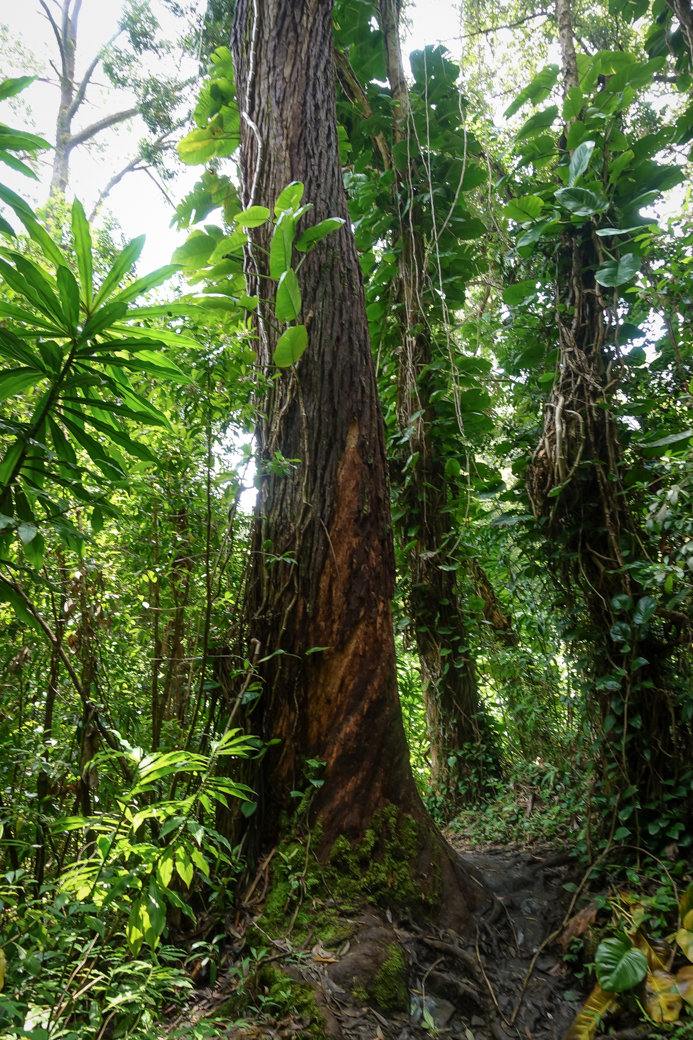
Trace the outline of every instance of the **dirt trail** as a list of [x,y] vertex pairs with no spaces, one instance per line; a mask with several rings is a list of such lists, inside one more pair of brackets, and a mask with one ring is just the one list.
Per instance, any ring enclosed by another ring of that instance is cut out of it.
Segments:
[[[498,899],[489,916],[479,922],[474,934],[462,937],[410,921],[397,921],[373,908],[351,921],[355,937],[338,950],[326,950],[314,936],[309,949],[299,949],[289,939],[273,942],[277,956],[270,958],[286,977],[312,993],[312,1010],[291,997],[284,1008],[272,1009],[271,992],[259,990],[252,1008],[237,1012],[232,999],[239,982],[233,967],[242,951],[242,944],[230,951],[228,976],[221,976],[214,990],[201,990],[194,1006],[185,1014],[188,1022],[214,1015],[218,1030],[214,1035],[239,1040],[299,1037],[311,1040],[323,1033],[335,1040],[422,1040],[436,1036],[459,1040],[561,1040],[584,1000],[579,984],[565,968],[558,940],[573,898],[563,885],[580,882],[581,872],[568,855],[544,848],[529,850],[495,847],[471,851],[457,835],[447,834],[448,840],[458,849],[471,873],[484,881]],[[392,959],[392,949],[401,950],[402,983],[393,1007],[385,1007],[366,995],[376,977]]]
[[[526,850],[491,847],[481,851],[460,851],[471,869],[478,872],[500,901],[506,921],[512,928],[512,938],[500,947],[491,939],[486,941],[486,953],[479,951],[500,1012],[499,1020],[491,1031],[482,1027],[473,1040],[481,1040],[489,1034],[495,1038],[525,1037],[529,1040],[551,1040],[563,1037],[584,1000],[579,985],[564,965],[563,952],[558,942],[573,897],[563,886],[569,882],[579,884],[581,872],[569,855],[546,848]],[[448,835],[448,840],[455,846],[455,835]],[[495,949],[489,955],[489,945]]]

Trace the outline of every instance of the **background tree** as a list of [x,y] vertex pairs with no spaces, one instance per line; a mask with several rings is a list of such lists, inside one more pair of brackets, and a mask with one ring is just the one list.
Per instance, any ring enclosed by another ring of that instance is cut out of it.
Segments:
[[[38,0],[37,6],[49,26],[54,55],[47,70],[41,72],[40,81],[57,86],[55,134],[55,149],[52,155],[50,199],[67,193],[71,157],[81,147],[113,141],[107,131],[120,127],[130,128],[139,116],[147,130],[139,143],[127,145],[132,154],[113,163],[93,199],[94,213],[116,185],[130,172],[144,171],[152,177],[161,191],[175,169],[175,134],[189,116],[189,107],[185,99],[197,71],[203,45],[212,47],[218,28],[206,24],[204,13],[193,8],[189,11],[130,0],[123,5],[119,25],[111,39],[89,50],[81,25],[89,13],[80,0]],[[98,81],[104,77],[113,96],[107,105],[103,101],[103,85]],[[21,56],[14,47],[9,59],[15,67],[21,64]],[[87,112],[93,117],[83,126]],[[94,109],[104,112],[93,119]]]
[[[361,253],[368,286],[368,313],[380,371],[380,386],[388,417],[388,443],[395,521],[410,632],[420,660],[431,747],[432,780],[440,798],[450,805],[477,795],[497,771],[497,748],[478,693],[470,622],[464,604],[465,546],[460,549],[460,524],[468,495],[464,485],[480,473],[475,451],[491,422],[480,411],[491,402],[477,377],[488,363],[463,354],[451,311],[463,307],[467,285],[483,266],[472,261],[464,239],[484,231],[484,224],[470,213],[468,192],[487,176],[477,163],[479,147],[464,125],[464,101],[457,88],[458,67],[433,47],[412,56],[413,84],[408,88],[400,50],[397,4],[364,5],[360,18],[338,19],[338,76],[347,102],[339,109],[356,161],[347,179],[352,211],[359,227],[359,245],[372,230],[388,245],[380,255]],[[430,90],[436,98],[436,126],[427,124],[425,95]],[[371,225],[374,208],[379,212],[377,232]],[[377,82],[386,73],[390,91]]]
[[[557,141],[547,131],[559,114],[558,106],[544,108],[529,118],[518,133],[524,171],[532,163],[548,171],[547,156],[558,154],[558,178],[529,176],[522,187],[528,193],[506,208],[524,229],[517,242],[519,258],[531,259],[517,293],[527,311],[546,314],[543,303],[555,300],[555,318],[543,327],[556,337],[549,364],[556,366],[552,390],[545,407],[543,435],[527,468],[528,490],[536,518],[561,553],[558,573],[565,607],[580,589],[580,612],[572,632],[585,642],[584,660],[594,685],[599,747],[613,832],[647,842],[645,828],[655,835],[674,789],[685,806],[688,798],[690,747],[684,718],[689,710],[688,686],[676,677],[689,672],[685,661],[690,621],[685,613],[669,608],[652,583],[652,564],[662,552],[647,536],[635,470],[647,485],[662,478],[636,461],[643,450],[648,455],[647,438],[639,445],[630,417],[655,404],[638,404],[637,367],[645,358],[631,342],[641,334],[638,325],[645,315],[633,284],[642,266],[650,219],[639,210],[681,179],[680,170],[655,159],[673,130],[629,111],[641,89],[649,87],[666,59],[618,58],[618,52],[603,50],[588,56],[576,53],[570,8],[562,2],[557,7],[557,25],[563,60],[563,136]],[[540,74],[520,101],[556,82],[559,70],[556,66]],[[536,251],[548,245],[554,274],[539,274]]]

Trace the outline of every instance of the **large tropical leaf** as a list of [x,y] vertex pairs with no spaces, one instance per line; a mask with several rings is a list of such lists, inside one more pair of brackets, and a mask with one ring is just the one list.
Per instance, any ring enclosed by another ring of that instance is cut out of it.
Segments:
[[628,936],[620,936],[605,939],[598,946],[595,957],[596,974],[599,984],[604,990],[614,993],[620,993],[634,988],[647,974],[647,958],[644,952],[636,948]]

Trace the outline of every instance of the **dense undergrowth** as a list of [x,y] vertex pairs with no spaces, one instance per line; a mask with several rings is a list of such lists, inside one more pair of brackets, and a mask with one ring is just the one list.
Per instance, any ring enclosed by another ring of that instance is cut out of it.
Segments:
[[[579,85],[562,98],[559,66],[548,60],[549,34],[536,40],[547,66],[531,70],[498,128],[481,90],[473,113],[459,90],[460,68],[435,47],[411,62],[411,139],[392,121],[374,6],[359,3],[337,29],[342,50],[340,111],[352,219],[362,259],[389,446],[399,582],[395,604],[399,692],[414,776],[429,812],[467,848],[538,848],[576,857],[584,875],[564,958],[593,996],[573,1040],[590,1040],[602,1018],[655,1036],[690,1037],[693,982],[691,613],[693,557],[690,304],[693,238],[689,227],[690,56],[665,4],[618,3],[585,26]],[[275,207],[242,211],[236,188],[222,171],[238,121],[229,51],[213,55],[183,156],[212,164],[177,214],[191,235],[168,267],[143,277],[136,268],[141,245],[93,234],[81,205],[56,198],[43,213],[0,184],[2,388],[0,486],[0,1033],[9,1040],[143,1040],[162,1035],[197,987],[233,977],[236,994],[224,1021],[316,1017],[305,991],[273,967],[281,918],[305,940],[316,887],[305,811],[321,782],[321,762],[308,759],[295,801],[302,828],[275,856],[281,882],[243,922],[236,885],[248,862],[235,822],[255,811],[249,763],[265,751],[251,735],[262,693],[242,619],[252,526],[241,505],[253,464],[250,441],[259,376],[243,270],[248,228],[271,221],[278,287],[274,318],[287,329],[276,367],[291,370],[308,344],[296,271],[311,243],[335,231],[335,217],[300,233],[302,185],[290,183]],[[402,228],[412,217],[414,259],[430,264],[414,314],[402,304]],[[0,159],[23,174],[47,142],[1,124]],[[377,883],[368,840],[360,861],[343,850],[343,874]],[[472,709],[439,711],[444,690],[463,674]],[[322,920],[324,942],[346,942],[334,905]],[[566,333],[565,314],[588,313],[581,349]],[[264,465],[278,477],[302,464],[275,453]],[[218,1034],[205,1019],[180,1026],[186,1038]],[[263,543],[269,578],[284,559]],[[664,74],[680,90],[672,101],[660,94]],[[17,79],[1,87],[6,99],[28,84]],[[447,594],[430,605],[433,577]],[[277,934],[263,935],[263,911]]]

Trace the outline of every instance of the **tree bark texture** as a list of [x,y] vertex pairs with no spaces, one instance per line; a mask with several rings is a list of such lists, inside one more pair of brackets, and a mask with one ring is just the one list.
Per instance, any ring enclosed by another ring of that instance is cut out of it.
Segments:
[[564,93],[579,85],[579,79],[572,21],[572,11],[571,0],[556,0],[556,17],[560,47],[562,55],[564,82]]
[[305,789],[311,760],[324,763],[311,806],[311,817],[321,825],[321,851],[326,853],[341,833],[357,840],[371,824],[374,813],[390,804],[416,819],[424,836],[416,866],[424,879],[435,863],[450,898],[456,889],[457,919],[462,922],[475,898],[472,885],[461,898],[459,868],[425,814],[413,780],[397,694],[391,604],[394,587],[394,563],[383,429],[368,334],[361,272],[349,224],[338,151],[332,46],[332,0],[237,0],[232,38],[241,121],[241,164],[244,204],[272,205],[289,181],[303,181],[311,224],[331,216],[342,216],[347,223],[310,253],[298,272],[310,345],[296,367],[279,373],[270,364],[278,333],[272,321],[272,286],[267,274],[268,228],[254,230],[248,256],[250,282],[259,288],[257,351],[265,380],[258,431],[260,483],[248,608],[249,637],[256,648],[263,688],[260,704],[261,737],[280,741],[266,753],[258,795],[257,829],[260,845],[275,844],[281,832],[281,816],[296,807],[289,792]]
[[[340,833],[360,834],[375,810],[390,802],[418,811],[396,692],[391,610],[394,576],[383,432],[368,338],[362,282],[354,244],[347,225],[312,252],[299,272],[310,345],[300,363],[289,372],[272,373],[271,359],[277,335],[270,322],[270,301],[260,302],[258,351],[262,367],[270,378],[259,428],[261,477],[250,610],[250,636],[259,640],[263,661],[262,735],[282,741],[267,754],[267,785],[263,796],[264,830],[271,835],[281,811],[290,808],[289,791],[306,785],[303,774],[307,758],[324,762],[324,784],[314,800],[328,844]],[[245,202],[270,206],[289,181],[303,181],[311,222],[347,214],[338,156],[330,0],[239,0],[232,35],[242,113],[242,164]],[[251,268],[260,281],[260,296],[272,295],[265,277],[266,230],[260,228],[251,247]]]

